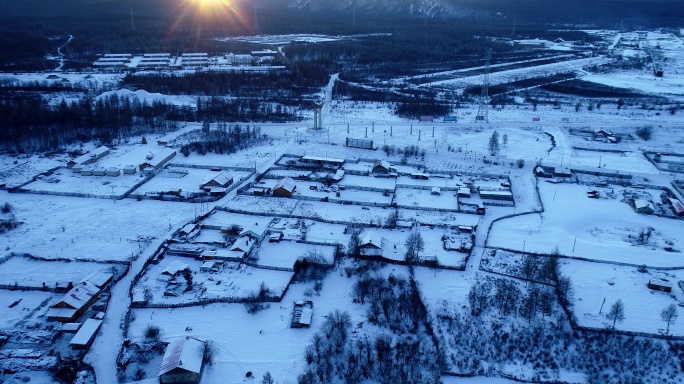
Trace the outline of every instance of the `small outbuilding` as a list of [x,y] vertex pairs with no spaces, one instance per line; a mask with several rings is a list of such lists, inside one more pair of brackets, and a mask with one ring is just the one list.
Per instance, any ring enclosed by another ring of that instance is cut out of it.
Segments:
[[135,174],[137,171],[137,167],[133,165],[126,165],[123,169],[123,173],[126,174]]
[[215,261],[206,261],[201,265],[200,270],[202,272],[207,272],[218,271],[219,263]]
[[459,187],[457,192],[457,196],[460,197],[464,197],[468,198],[471,197],[471,189],[468,187]]
[[296,300],[294,304],[291,323],[291,328],[309,328],[311,324],[313,312],[313,302],[310,300]]
[[199,339],[189,336],[170,342],[165,351],[158,375],[160,384],[199,384],[204,367],[204,359],[206,348],[206,343]]
[[47,312],[47,321],[72,322],[85,312],[99,297],[100,291],[98,287],[91,283],[85,281],[76,285],[63,296],[60,300],[53,304]]
[[431,190],[431,195],[437,195],[437,196],[441,195],[441,189],[438,187],[432,187]]
[[670,198],[669,201],[672,208],[676,215],[681,217],[684,216],[684,205],[677,199]]
[[668,292],[668,293],[672,291],[673,284],[669,281],[664,279],[655,278],[653,279],[649,279],[649,281],[647,285],[649,289],[666,292]]
[[71,348],[77,350],[87,349],[92,343],[103,321],[96,319],[87,319],[83,324],[78,331],[74,336],[70,342]]
[[372,173],[385,174],[392,172],[392,168],[390,163],[388,161],[384,160],[379,160],[374,163],[374,164],[372,168]]
[[106,169],[105,174],[107,176],[116,177],[120,175],[121,173],[121,172],[118,168],[114,167],[110,167]]
[[638,213],[647,214],[652,214],[654,211],[652,204],[649,201],[641,199],[635,199],[634,202],[635,211]]
[[277,182],[273,189],[273,196],[288,197],[292,197],[296,189],[296,182],[291,178],[287,177]]

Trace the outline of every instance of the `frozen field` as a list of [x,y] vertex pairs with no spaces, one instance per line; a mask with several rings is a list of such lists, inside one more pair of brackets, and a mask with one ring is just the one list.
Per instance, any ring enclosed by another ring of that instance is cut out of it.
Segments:
[[84,262],[73,262],[67,263],[60,261],[43,261],[30,259],[19,256],[15,256],[5,262],[0,264],[0,285],[11,285],[16,283],[20,286],[35,287],[40,287],[45,286],[49,288],[54,288],[55,284],[59,282],[59,286],[65,287],[70,282],[76,284],[93,272],[112,272],[113,268],[124,268],[124,266],[115,266],[104,264]]
[[[684,231],[684,221],[638,214],[628,205],[618,200],[610,199],[590,199],[585,196],[590,187],[568,184],[560,184],[556,185],[542,182],[539,187],[545,209],[545,213],[525,215],[499,221],[493,227],[488,242],[490,246],[540,253],[549,253],[557,246],[562,255],[575,256],[604,261],[612,261],[640,265],[676,267],[684,265],[684,259],[679,252],[667,252],[662,247],[669,246],[681,251],[683,245],[681,235]],[[654,228],[654,234],[646,245],[636,245],[630,237],[638,236],[639,232],[648,227]]]
[[0,247],[7,252],[27,253],[46,258],[91,259],[96,260],[126,260],[137,255],[144,244],[139,244],[139,239],[150,237],[162,237],[173,229],[182,225],[191,219],[195,213],[195,206],[182,203],[175,204],[153,201],[137,201],[130,199],[116,201],[101,199],[75,198],[26,194],[11,194],[0,192],[1,199],[13,205],[13,211],[19,221],[24,223],[11,232],[0,235]]

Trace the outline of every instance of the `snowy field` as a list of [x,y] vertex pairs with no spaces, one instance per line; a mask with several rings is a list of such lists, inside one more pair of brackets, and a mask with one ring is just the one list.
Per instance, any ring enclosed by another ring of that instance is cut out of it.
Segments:
[[[540,253],[549,253],[557,246],[562,255],[575,256],[598,260],[628,263],[636,265],[662,266],[672,267],[684,265],[684,259],[679,252],[668,252],[662,248],[668,246],[681,251],[683,246],[681,234],[684,233],[684,221],[638,214],[628,205],[616,199],[590,199],[585,196],[590,187],[566,184],[551,184],[541,182],[539,187],[545,209],[545,213],[520,216],[499,221],[493,227],[489,239],[490,246]],[[638,236],[640,231],[648,227],[654,228],[654,234],[646,245],[635,245],[628,236]]]
[[[575,291],[575,298],[573,311],[580,325],[597,328],[607,328],[612,327],[612,321],[606,318],[611,306],[619,299],[623,301],[625,308],[625,320],[616,324],[616,329],[657,334],[664,333],[666,325],[661,318],[661,311],[669,305],[684,301],[684,292],[677,286],[677,282],[684,279],[684,272],[678,271],[659,272],[653,269],[647,273],[641,273],[634,267],[625,267],[572,260],[566,260],[561,263],[561,271],[564,276],[570,277]],[[672,294],[652,290],[647,287],[649,279],[664,278],[674,283]],[[684,335],[684,322],[678,321],[670,326],[670,333],[679,336]]]
[[63,165],[67,158],[66,155],[62,155],[53,157],[49,157],[40,155],[24,155],[15,157],[4,155],[0,155],[0,184],[6,184],[6,187],[17,187],[30,181],[34,176],[60,166]]
[[119,196],[129,190],[138,182],[142,181],[142,173],[121,175],[115,177],[107,176],[84,176],[69,169],[65,168],[61,168],[49,176],[42,176],[36,181],[24,186],[25,189],[40,192],[42,191],[51,192],[81,194],[86,194],[100,197]]
[[[174,204],[152,201],[137,201],[130,199],[116,201],[100,199],[75,198],[26,194],[10,194],[0,191],[0,199],[10,203],[18,220],[24,222],[19,227],[8,233],[0,235],[0,247],[7,252],[27,253],[46,258],[57,258],[103,260],[126,260],[137,255],[146,244],[139,243],[139,239],[152,237],[161,238],[174,229],[183,225],[192,218],[195,212],[195,206],[182,203]],[[152,216],[148,212],[155,212]]]
[[[0,330],[9,330],[20,324],[32,322],[44,321],[44,313],[50,303],[61,296],[49,292],[33,291],[3,291],[0,291],[0,307],[3,308],[3,316],[0,316]],[[20,302],[13,307],[9,307],[18,300]]]
[[97,263],[79,262],[46,261],[34,260],[19,256],[15,256],[5,262],[0,264],[0,285],[11,285],[16,283],[20,286],[29,287],[40,287],[45,286],[52,289],[57,284],[62,287],[66,287],[69,282],[76,284],[93,272],[112,272],[113,269],[122,269],[125,267],[120,265],[117,266]]

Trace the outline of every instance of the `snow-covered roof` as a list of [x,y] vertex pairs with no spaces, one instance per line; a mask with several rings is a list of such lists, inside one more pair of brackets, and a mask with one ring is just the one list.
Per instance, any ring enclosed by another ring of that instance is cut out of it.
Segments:
[[90,282],[85,281],[73,287],[69,292],[68,291],[60,301],[53,305],[53,306],[62,304],[70,308],[78,310],[86,305],[93,297],[99,293],[100,289]]
[[103,321],[94,319],[87,319],[74,336],[70,342],[71,345],[78,345],[80,346],[87,345],[94,335],[97,332]]
[[364,246],[371,245],[377,248],[382,248],[382,239],[380,235],[373,231],[363,231],[359,236],[359,246]]
[[296,183],[292,178],[288,177],[285,178],[277,182],[274,187],[274,190],[281,188],[293,193],[296,187]]
[[204,353],[206,346],[204,341],[188,336],[174,341],[167,346],[159,371],[158,376],[161,376],[177,368],[199,374],[202,368]]
[[373,168],[380,167],[381,167],[388,170],[390,169],[391,165],[387,160],[379,160],[374,163]]
[[242,237],[245,236],[250,236],[256,238],[263,239],[265,235],[267,230],[267,226],[260,226],[256,223],[250,227],[243,230],[243,231],[238,235]]
[[224,187],[229,185],[232,183],[233,179],[233,175],[229,173],[224,171],[217,175],[203,185],[211,185]]
[[344,163],[345,159],[331,158],[326,157],[310,156],[303,156],[301,159],[302,162],[323,162],[340,164]]
[[197,228],[198,224],[195,224],[191,223],[186,225],[181,229],[180,234],[188,234],[195,230]]
[[175,156],[176,152],[170,148],[166,148],[153,155],[152,159],[146,161],[145,164],[151,167],[156,168],[160,167],[167,161],[171,158]]
[[98,158],[103,156],[106,152],[110,150],[108,147],[104,146],[100,146],[94,150],[82,155],[75,158],[70,162],[72,162],[76,164],[81,164],[84,162],[93,158]]
[[649,206],[649,202],[645,200],[641,199],[638,199],[634,201],[635,208],[640,209],[645,208]]
[[175,260],[166,267],[162,272],[162,274],[167,274],[173,276],[184,270],[189,269],[189,265],[185,263],[183,263],[177,260]]
[[87,282],[92,284],[99,288],[101,288],[105,285],[112,279],[114,275],[112,273],[100,271],[97,271],[90,274],[83,279],[82,282]]
[[230,251],[240,251],[247,252],[250,250],[254,243],[252,240],[251,242],[249,237],[244,236],[236,240],[230,248]]

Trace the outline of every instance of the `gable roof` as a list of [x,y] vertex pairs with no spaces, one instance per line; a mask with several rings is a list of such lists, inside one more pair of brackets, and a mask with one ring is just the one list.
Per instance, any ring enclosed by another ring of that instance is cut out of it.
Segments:
[[158,375],[161,376],[177,368],[199,374],[202,368],[205,348],[206,348],[205,342],[193,337],[187,336],[183,338],[170,342],[165,351]]
[[174,276],[179,272],[184,270],[189,269],[189,265],[185,263],[183,263],[177,260],[175,260],[167,266],[162,272],[162,274],[168,274],[172,276]]
[[389,170],[391,166],[389,162],[386,160],[379,160],[374,163],[373,168],[380,167],[385,168],[383,169]]
[[287,177],[283,179],[279,181],[278,181],[274,187],[274,190],[282,188],[290,192],[294,192],[294,191],[296,187],[296,183],[292,178],[288,177]]
[[377,248],[382,248],[382,240],[381,236],[376,233],[372,231],[363,231],[359,236],[359,246],[373,246]]
[[217,175],[213,178],[204,184],[205,185],[216,185],[224,187],[232,183],[233,181],[233,175],[229,173],[224,171]]
[[260,226],[256,223],[250,227],[243,230],[239,235],[240,236],[251,236],[259,239],[263,239],[265,235],[267,230],[267,226]]
[[87,281],[85,281],[77,285],[64,295],[62,299],[54,305],[62,304],[71,308],[78,310],[84,307],[93,297],[99,293],[100,289],[93,284]]
[[244,236],[237,239],[230,248],[230,251],[237,251],[248,252],[252,247],[254,243],[255,242],[250,242],[250,241],[249,237]]

